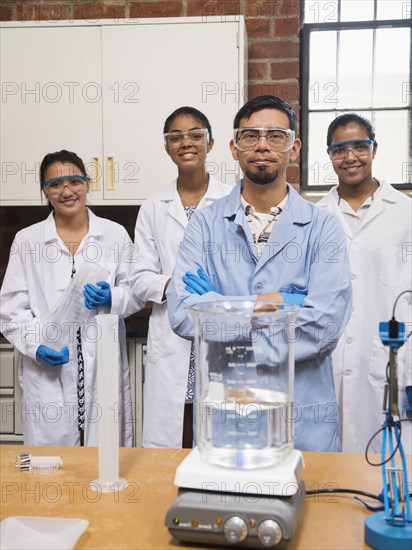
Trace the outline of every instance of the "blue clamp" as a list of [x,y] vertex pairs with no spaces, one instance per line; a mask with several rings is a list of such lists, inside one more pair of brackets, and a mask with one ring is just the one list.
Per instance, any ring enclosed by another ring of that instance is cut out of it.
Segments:
[[379,335],[381,340],[383,344],[395,348],[399,348],[404,344],[406,340],[405,323],[392,320],[388,322],[379,322]]

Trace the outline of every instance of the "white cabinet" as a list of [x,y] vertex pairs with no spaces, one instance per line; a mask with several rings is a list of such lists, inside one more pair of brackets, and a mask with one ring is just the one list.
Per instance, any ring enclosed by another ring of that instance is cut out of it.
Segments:
[[65,148],[75,151],[87,161],[102,151],[102,123],[101,102],[92,102],[92,95],[97,89],[92,83],[101,84],[101,64],[95,61],[100,58],[100,27],[80,27],[75,29],[68,27],[10,27],[0,28],[1,62],[1,134],[0,138],[2,175],[0,196],[2,205],[41,204],[41,194],[38,174],[41,160],[47,153]]
[[3,23],[0,29],[1,51],[1,204],[6,205],[41,204],[38,174],[39,164],[46,153],[64,148],[75,151],[85,162],[94,180],[90,200],[91,204],[138,204],[168,183],[177,171],[164,150],[162,133],[165,119],[175,109],[184,105],[194,106],[206,114],[212,125],[216,145],[208,158],[210,172],[223,181],[233,184],[238,176],[238,168],[230,153],[229,147],[233,118],[245,99],[245,28],[242,16],[224,17],[127,20],[123,22],[101,21],[95,24],[75,21],[47,22]]
[[21,402],[21,389],[18,383],[17,376],[18,376],[17,367],[19,363],[19,354],[13,350],[13,346],[7,343],[0,343],[0,442],[9,444],[12,443],[20,444],[23,442],[20,404]]

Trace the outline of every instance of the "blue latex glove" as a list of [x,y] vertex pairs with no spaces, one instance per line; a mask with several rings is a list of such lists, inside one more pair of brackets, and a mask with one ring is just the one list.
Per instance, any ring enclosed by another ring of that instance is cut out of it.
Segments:
[[283,298],[285,303],[295,305],[302,306],[303,304],[304,299],[306,298],[307,294],[295,293],[286,293],[281,291],[280,294],[281,294]]
[[93,309],[105,306],[111,307],[111,290],[110,286],[107,282],[103,281],[97,282],[98,287],[93,285],[89,283],[84,286],[85,306],[89,309]]
[[186,285],[185,289],[192,294],[204,295],[206,293],[212,291],[216,291],[213,283],[207,274],[200,267],[197,271],[197,276],[187,271],[183,277],[183,281]]
[[69,351],[68,347],[63,347],[60,352],[56,351],[49,347],[44,345],[40,345],[37,349],[36,353],[37,359],[41,362],[45,362],[51,365],[55,366],[63,364],[68,363],[69,359]]

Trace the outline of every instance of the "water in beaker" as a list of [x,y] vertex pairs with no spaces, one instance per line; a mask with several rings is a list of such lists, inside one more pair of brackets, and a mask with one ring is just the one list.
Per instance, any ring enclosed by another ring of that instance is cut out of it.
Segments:
[[190,307],[190,314],[195,324],[196,372],[196,421],[197,443],[201,456],[210,463],[228,467],[245,469],[272,466],[284,460],[293,449],[293,387],[294,365],[294,323],[296,307],[270,303],[260,304],[257,311],[255,302],[240,300],[224,300],[216,302],[207,302]]

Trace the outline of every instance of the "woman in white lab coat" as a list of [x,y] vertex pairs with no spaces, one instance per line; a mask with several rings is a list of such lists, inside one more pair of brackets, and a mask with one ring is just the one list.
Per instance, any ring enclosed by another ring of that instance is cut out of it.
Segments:
[[[130,258],[133,245],[125,229],[117,223],[96,216],[85,206],[90,183],[82,160],[72,152],[62,150],[45,156],[40,168],[41,188],[52,209],[48,219],[17,232],[12,246],[9,261],[1,291],[1,328],[3,335],[22,353],[18,376],[24,393],[20,413],[23,421],[24,443],[28,445],[98,445],[98,423],[101,413],[97,399],[96,376],[96,348],[97,336],[94,313],[111,313],[123,318],[136,311],[128,283],[131,264],[126,262],[126,256]],[[81,330],[74,326],[66,344],[59,341],[59,327],[53,327],[50,321],[61,296],[84,262],[96,263],[109,272],[107,280],[85,285],[83,306],[91,311],[88,320]],[[127,446],[132,445],[132,421],[130,407],[130,390],[124,320],[119,320],[120,360],[120,395],[112,410],[119,423],[120,444]]]
[[[372,176],[373,160],[378,150],[373,127],[368,120],[352,112],[337,117],[329,126],[327,139],[328,151],[334,169],[338,177],[338,186],[333,188],[318,204],[321,208],[327,208],[339,217],[347,238],[353,293],[353,308],[351,317],[333,355],[334,377],[342,424],[342,450],[346,452],[364,452],[370,439],[379,429],[384,419],[382,411],[386,371],[389,355],[389,348],[383,345],[379,336],[379,321],[389,321],[396,298],[403,291],[412,289],[412,256],[411,252],[412,232],[412,200],[386,182]],[[406,418],[407,397],[404,388],[412,384],[412,359],[411,338],[398,352],[398,376],[401,418]],[[396,319],[411,325],[411,294],[404,294],[398,302],[395,314]],[[405,448],[410,449],[411,422],[402,422],[402,429]],[[377,453],[381,451],[382,432],[372,441],[369,451]]]
[[208,205],[230,192],[231,187],[216,180],[206,171],[206,156],[213,146],[212,130],[209,121],[203,113],[192,107],[182,107],[173,112],[167,119],[164,126],[165,147],[167,153],[178,168],[177,179],[144,203],[139,211],[135,231],[138,260],[135,264],[131,284],[135,296],[142,304],[153,302],[149,326],[143,402],[143,447],[192,447],[192,427],[194,376],[194,357],[190,342],[174,334],[169,323],[165,293],[173,271],[178,248],[191,215],[194,210]]

